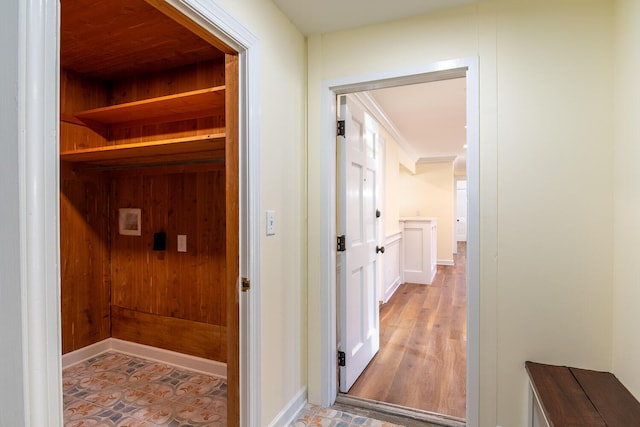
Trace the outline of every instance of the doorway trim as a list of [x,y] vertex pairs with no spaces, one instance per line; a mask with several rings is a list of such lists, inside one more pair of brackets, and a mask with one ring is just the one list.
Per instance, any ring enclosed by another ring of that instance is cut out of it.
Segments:
[[[19,64],[18,94],[20,249],[20,277],[22,324],[23,393],[25,425],[58,427],[63,425],[61,382],[60,272],[59,219],[59,0],[28,0],[19,2]],[[260,400],[260,298],[259,181],[260,150],[259,127],[259,63],[260,47],[257,38],[241,24],[213,2],[200,0],[163,0],[165,4],[238,52],[239,66],[239,149],[240,276],[250,278],[254,286],[250,292],[241,293],[238,285],[240,308],[240,424],[244,426],[259,425],[261,415]]]
[[320,341],[321,361],[320,405],[329,406],[334,403],[337,395],[337,354],[336,321],[337,317],[336,296],[336,250],[335,246],[336,226],[336,164],[335,160],[336,144],[335,130],[336,110],[336,96],[348,93],[466,76],[467,82],[466,108],[467,118],[467,161],[468,195],[467,288],[468,295],[467,320],[467,427],[477,427],[479,422],[479,314],[480,310],[479,303],[479,74],[477,56],[434,63],[419,67],[362,75],[344,77],[321,81],[321,137],[322,145],[320,162],[321,166],[321,196],[320,270],[321,274]]

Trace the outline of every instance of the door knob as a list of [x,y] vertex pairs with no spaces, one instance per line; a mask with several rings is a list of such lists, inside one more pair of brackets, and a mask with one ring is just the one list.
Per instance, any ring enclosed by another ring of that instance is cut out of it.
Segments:
[[383,245],[382,247],[376,246],[376,247],[376,253],[384,253],[385,251],[385,249]]

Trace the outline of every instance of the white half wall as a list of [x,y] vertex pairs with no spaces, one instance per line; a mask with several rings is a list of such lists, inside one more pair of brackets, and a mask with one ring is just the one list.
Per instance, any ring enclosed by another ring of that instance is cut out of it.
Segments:
[[386,237],[385,243],[385,252],[383,258],[384,268],[382,293],[381,298],[383,303],[386,303],[400,285],[402,282],[401,276],[402,244],[402,233],[397,233]]

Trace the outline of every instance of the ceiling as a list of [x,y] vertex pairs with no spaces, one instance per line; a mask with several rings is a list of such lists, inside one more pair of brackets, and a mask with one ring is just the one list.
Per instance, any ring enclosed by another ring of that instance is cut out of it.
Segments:
[[479,0],[396,0],[392,1],[386,0],[272,0],[303,34],[308,35],[318,33],[327,33],[392,20],[403,18],[467,4],[475,3]]
[[442,160],[446,159],[451,160],[455,157],[467,154],[464,146],[466,142],[466,78],[461,78],[375,90],[367,92],[385,114],[399,135],[399,143],[404,146],[405,150],[420,160],[427,161]]
[[142,0],[111,0],[107,1],[85,0],[61,0],[61,42],[60,59],[62,67],[92,78],[107,80],[165,69],[175,68],[197,62],[223,57],[224,54],[196,35]]
[[[383,111],[395,129],[398,141],[413,158],[428,161],[465,155],[466,126],[466,79],[462,78],[370,91],[369,94]],[[377,23],[388,21],[478,2],[477,0],[382,0],[272,0],[303,34],[327,33]]]

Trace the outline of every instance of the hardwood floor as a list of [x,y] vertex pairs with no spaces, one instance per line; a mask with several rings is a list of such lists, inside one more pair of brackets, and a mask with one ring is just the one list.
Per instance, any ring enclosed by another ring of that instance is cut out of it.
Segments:
[[466,318],[467,303],[466,292],[466,245],[462,241],[458,246],[458,253],[455,257],[455,266],[440,266],[432,285],[403,284],[380,310],[380,323],[381,329],[380,350],[350,390],[348,395],[414,408],[459,418],[465,418],[466,394],[466,345],[467,341]]

